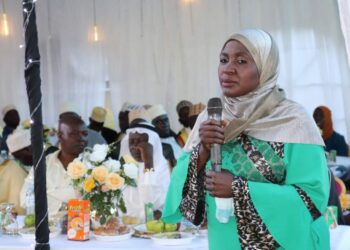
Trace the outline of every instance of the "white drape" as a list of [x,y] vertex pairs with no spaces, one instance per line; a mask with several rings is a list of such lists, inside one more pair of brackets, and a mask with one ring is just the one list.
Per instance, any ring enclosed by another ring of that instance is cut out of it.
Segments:
[[[345,42],[345,45],[347,54],[347,58],[348,66],[350,66],[350,2],[347,0],[338,0],[338,4],[339,14],[340,18],[341,28]],[[350,135],[350,109],[345,107],[350,107],[350,100],[347,94],[350,93],[350,83],[346,82],[343,86],[344,106],[344,109],[346,120],[348,135]],[[350,139],[350,137],[349,136],[348,139],[348,143]],[[349,67],[347,67],[348,71]]]
[[[317,105],[328,105],[333,112],[335,129],[341,133],[350,135],[350,121],[345,122],[347,102],[345,93],[349,93],[349,70],[346,59],[344,40],[341,32],[337,2],[330,0],[301,0],[286,1],[274,0],[194,0],[190,1],[178,0],[96,0],[96,19],[101,39],[99,43],[93,43],[90,38],[93,24],[93,0],[37,0],[37,14],[42,62],[42,89],[44,96],[44,121],[50,125],[55,123],[60,103],[67,101],[74,102],[85,119],[95,105],[104,105],[106,80],[110,86],[113,111],[116,115],[124,101],[146,104],[162,103],[169,112],[172,126],[176,131],[179,127],[176,115],[175,104],[182,99],[188,99],[194,102],[207,102],[208,98],[219,95],[217,75],[218,56],[223,42],[230,34],[243,28],[252,27],[262,28],[270,32],[275,38],[280,49],[281,67],[279,84],[286,89],[288,97],[302,104],[311,113]],[[9,103],[16,103],[23,118],[28,115],[23,75],[23,49],[18,48],[22,41],[22,27],[21,1],[5,0],[11,31],[9,38],[0,37],[0,108]]]

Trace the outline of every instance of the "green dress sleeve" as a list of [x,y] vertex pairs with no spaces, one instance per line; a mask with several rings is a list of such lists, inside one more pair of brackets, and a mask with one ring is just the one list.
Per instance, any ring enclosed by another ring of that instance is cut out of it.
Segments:
[[329,249],[329,231],[323,215],[314,220],[300,193],[305,193],[310,199],[319,212],[323,214],[326,208],[329,194],[329,181],[327,165],[322,146],[302,144],[285,144],[284,152],[285,154],[284,161],[286,169],[286,177],[284,185],[262,182],[247,181],[251,198],[255,208],[263,221],[274,238],[283,249],[291,250],[298,249]]
[[190,157],[190,153],[185,153],[178,159],[176,167],[172,170],[171,179],[164,207],[162,213],[162,219],[167,223],[177,223],[182,219],[182,215],[180,209],[180,204],[182,200],[182,193],[183,189],[187,176],[189,159]]
[[184,217],[195,225],[199,225],[204,220],[205,214],[205,202],[204,179],[204,169],[197,173],[197,164],[199,152],[199,145],[190,153],[186,153],[179,159],[177,164],[173,171],[171,178],[170,186],[168,190],[167,196],[163,213],[162,219],[169,223],[175,223],[179,221]]

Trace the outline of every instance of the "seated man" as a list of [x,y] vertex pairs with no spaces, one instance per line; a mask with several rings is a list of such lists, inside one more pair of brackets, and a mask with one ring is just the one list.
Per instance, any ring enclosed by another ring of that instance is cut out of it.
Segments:
[[16,106],[11,105],[7,105],[9,106],[4,107],[2,111],[3,119],[5,126],[2,133],[2,140],[0,146],[0,153],[3,149],[4,150],[7,152],[8,152],[8,147],[6,143],[7,138],[18,126],[20,122],[20,117],[18,112],[15,107]]
[[315,121],[317,125],[321,131],[322,135],[326,148],[325,148],[328,152],[331,150],[336,150],[338,156],[348,156],[348,146],[345,141],[344,136],[341,135],[335,131],[334,132],[332,121],[332,115],[330,109],[324,106],[318,106],[314,111],[313,116]]
[[[86,128],[88,133],[87,138],[87,146],[91,148],[93,148],[94,145],[99,144],[106,144],[106,141],[100,133],[93,129],[87,128]],[[72,103],[70,102],[66,102],[62,104],[61,104],[59,108],[59,114],[68,113],[73,113],[78,114],[78,110],[76,106]]]
[[106,109],[106,118],[104,122],[103,126],[101,130],[101,133],[104,138],[108,144],[114,143],[116,140],[117,142],[118,134],[116,130],[115,121],[113,113],[113,111],[109,109]]
[[181,125],[182,123],[183,127],[178,133],[177,136],[177,141],[179,145],[183,148],[186,143],[186,142],[191,131],[190,127],[189,126],[189,110],[192,105],[192,103],[188,101],[184,100],[182,100],[177,104],[176,109],[179,119],[178,119]]
[[[93,108],[91,115],[89,119],[90,122],[88,128],[94,132],[90,131],[88,133],[92,133],[97,136],[95,132],[96,132],[100,135],[97,137],[102,137],[104,141],[98,140],[96,144],[102,144],[109,143],[107,144],[114,142],[116,139],[117,135],[116,131],[110,128],[105,127],[106,123],[107,114],[108,114],[107,110],[105,108],[97,106]],[[88,145],[92,147],[94,145],[90,145],[88,140]]]
[[138,167],[137,187],[127,187],[124,192],[123,195],[127,210],[127,214],[131,216],[136,216],[144,221],[145,216],[144,205],[149,202],[153,203],[154,210],[158,216],[163,207],[170,179],[167,162],[163,156],[161,143],[158,134],[146,128],[137,127],[133,128],[129,128],[126,135],[121,142],[121,149],[120,154],[124,159],[128,156],[133,158]]
[[94,130],[98,132],[100,132],[104,124],[106,117],[107,112],[106,111],[103,107],[99,107],[97,106],[93,108],[91,115],[89,119],[90,123],[89,122],[88,128]]
[[188,113],[189,119],[189,125],[192,130],[196,122],[198,115],[207,107],[204,104],[200,103],[193,105],[189,108],[189,115]]
[[[67,202],[71,199],[78,198],[76,193],[73,188],[71,182],[71,178],[68,176],[67,171],[68,164],[74,160],[83,151],[87,144],[87,129],[83,121],[80,116],[73,112],[66,112],[59,115],[58,137],[61,149],[51,154],[46,157],[46,181],[47,187],[48,209],[50,216],[58,212],[62,204]],[[21,204],[25,203],[24,198],[29,185],[34,185],[30,182],[33,178],[33,172],[32,169],[21,192]]]
[[138,127],[139,126],[148,128],[154,130],[154,128],[149,122],[149,117],[147,111],[139,105],[133,105],[128,103],[124,103],[122,110],[119,113],[119,125],[121,129],[121,131],[118,135],[118,137],[113,150],[110,154],[110,157],[117,160],[120,158],[120,151],[121,143],[122,139],[126,136],[126,131],[130,126],[134,127]]
[[118,136],[117,141],[121,141],[124,136],[126,135],[126,131],[129,127],[129,112],[134,111],[132,110],[137,110],[141,108],[141,105],[137,104],[133,104],[126,102],[125,102],[122,107],[118,115],[118,119],[120,130],[121,130],[119,134],[118,132]]
[[24,168],[21,167],[20,164],[28,165],[32,165],[32,161],[30,147],[31,143],[30,138],[30,131],[17,131],[7,137],[7,143],[10,153],[21,162],[18,162],[14,160],[6,160],[0,164],[0,203],[13,203],[15,207],[18,214],[24,214],[24,209],[20,205],[20,192],[25,179],[27,175],[27,173]]
[[[159,104],[160,105],[154,105],[147,110],[151,118],[153,124],[159,136],[160,136],[163,148],[163,153],[166,159],[172,163],[171,165],[172,169],[176,164],[177,159],[181,156],[182,152],[182,150],[179,144],[177,143],[176,138],[176,134],[171,130],[168,115],[163,106]],[[175,159],[169,159],[166,152],[169,147],[173,153]]]
[[106,117],[106,111],[104,108],[100,107],[94,107],[94,108],[91,115],[89,119],[90,123],[87,129],[88,133],[87,140],[87,146],[92,148],[96,144],[106,144],[106,139],[102,136],[101,131],[102,128]]

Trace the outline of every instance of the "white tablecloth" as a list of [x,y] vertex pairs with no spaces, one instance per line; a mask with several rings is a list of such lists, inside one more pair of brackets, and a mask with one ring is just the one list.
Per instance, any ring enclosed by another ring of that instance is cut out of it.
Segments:
[[[152,240],[148,239],[132,238],[124,241],[116,242],[106,242],[98,241],[93,238],[87,241],[73,241],[67,240],[66,235],[60,235],[50,240],[50,250],[81,250],[79,249],[87,250],[110,250],[108,249],[119,250],[170,250],[168,249],[177,250],[207,250],[208,248],[207,238],[202,236],[195,238],[191,243],[191,244],[179,246],[161,246],[154,244]],[[34,250],[34,242],[26,239],[21,238],[21,236],[10,236],[0,235],[0,250]]]
[[[66,235],[61,235],[50,240],[50,246],[51,250],[78,250],[82,249],[87,250],[101,250],[99,249],[107,250],[111,249],[116,250],[170,250],[207,250],[208,248],[207,238],[201,236],[194,239],[191,244],[180,246],[159,246],[153,243],[153,241],[149,239],[132,238],[128,240],[117,242],[101,242],[93,238],[87,241],[82,242],[70,241],[66,239]],[[335,229],[330,229],[331,250],[350,250],[350,226],[339,226]],[[34,243],[23,239],[19,236],[10,236],[0,235],[0,250],[34,250]]]

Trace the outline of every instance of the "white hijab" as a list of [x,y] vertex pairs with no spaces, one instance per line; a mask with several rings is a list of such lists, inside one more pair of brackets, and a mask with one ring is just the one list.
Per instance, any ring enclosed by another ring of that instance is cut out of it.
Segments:
[[[224,44],[235,39],[244,45],[252,56],[258,69],[260,83],[257,89],[243,96],[237,97],[228,97],[222,96],[223,108],[223,119],[229,121],[228,125],[225,129],[225,142],[230,141],[243,132],[257,139],[274,142],[293,143],[299,143],[323,145],[323,141],[314,121],[300,105],[285,98],[284,91],[278,87],[277,83],[279,62],[279,57],[277,45],[270,35],[265,31],[258,29],[247,29],[233,35]],[[205,109],[198,117],[194,127],[185,146],[185,151],[189,151],[200,142],[198,131],[201,123],[209,118]]]

